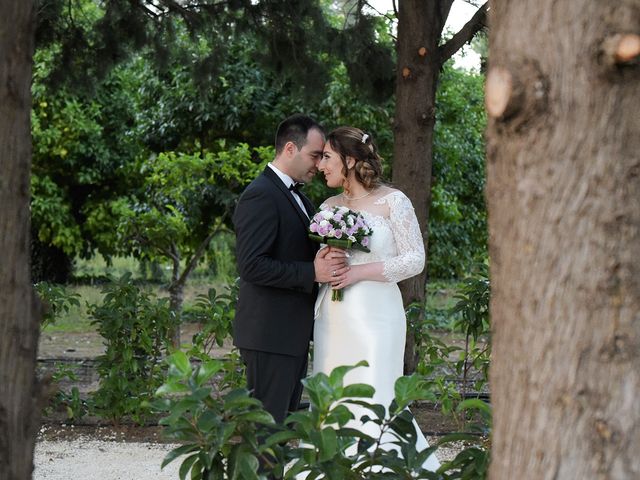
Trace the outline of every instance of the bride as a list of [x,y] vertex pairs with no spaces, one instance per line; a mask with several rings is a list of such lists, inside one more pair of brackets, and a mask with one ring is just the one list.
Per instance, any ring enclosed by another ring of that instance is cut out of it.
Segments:
[[[316,305],[313,373],[323,372],[328,374],[337,366],[354,364],[365,359],[370,366],[353,369],[345,377],[345,384],[366,383],[376,388],[372,402],[388,406],[394,398],[394,382],[402,376],[406,328],[406,319],[401,296],[397,283],[421,272],[424,267],[425,259],[423,240],[411,201],[400,191],[381,183],[381,161],[371,135],[352,127],[339,127],[328,135],[319,167],[329,187],[342,189],[342,193],[327,199],[322,205],[323,209],[342,206],[361,213],[373,233],[370,240],[370,253],[350,251],[350,270],[331,284],[330,288],[343,290],[343,301],[332,301],[327,283],[322,287]],[[363,425],[358,420],[357,429],[376,437],[376,425],[370,422]],[[429,446],[414,420],[418,436],[416,448],[419,452]],[[433,472],[441,465],[432,454],[426,461],[424,467]],[[357,420],[366,412],[355,411],[356,407],[351,407]]]

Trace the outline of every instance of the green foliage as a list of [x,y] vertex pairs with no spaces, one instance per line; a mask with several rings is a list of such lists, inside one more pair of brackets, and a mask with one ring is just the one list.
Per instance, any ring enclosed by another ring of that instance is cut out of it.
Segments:
[[[117,226],[131,208],[142,217],[139,231],[161,216],[167,217],[160,229],[186,239],[184,227],[198,229],[191,238],[203,238],[201,233],[230,208],[249,176],[233,176],[244,168],[239,150],[247,148],[254,166],[270,156],[253,148],[271,144],[275,127],[284,117],[298,110],[313,114],[329,128],[344,124],[358,125],[373,134],[386,161],[385,174],[390,179],[394,101],[389,88],[393,81],[393,35],[388,18],[358,15],[362,4],[347,9],[330,2],[304,1],[295,9],[267,2],[235,3],[227,8],[202,9],[183,18],[171,12],[151,20],[140,6],[117,0],[99,4],[86,0],[66,4],[55,0],[38,11],[38,47],[35,59],[32,118],[34,145],[32,214],[36,240],[60,248],[69,256],[92,256],[96,250],[108,257],[126,250],[145,255],[156,247],[133,248],[118,235]],[[484,176],[482,77],[445,66],[441,76],[437,101],[430,233],[429,278],[461,277],[473,261],[486,256],[486,218],[482,192]],[[167,155],[182,164],[182,155],[207,162],[209,154],[221,159],[228,153],[225,163],[234,175],[216,178],[191,211],[170,212],[163,205],[152,211],[156,185],[149,182],[143,165]],[[317,203],[331,194],[319,177],[307,187],[307,194]],[[56,82],[65,73],[83,80],[92,88],[77,90]],[[381,102],[371,102],[369,91],[382,95]],[[260,17],[266,20],[256,25],[250,20]],[[196,214],[202,207],[209,215]]]
[[456,433],[444,436],[438,443],[438,447],[454,442],[463,441],[467,442],[467,446],[451,461],[443,465],[443,469],[449,471],[446,479],[475,480],[483,480],[487,478],[490,461],[491,446],[489,439],[492,421],[491,405],[479,399],[466,399],[458,405],[458,413],[465,413],[476,412],[481,421],[476,424],[472,425],[468,433]]
[[[478,264],[473,275],[466,278],[458,295],[459,301],[452,309],[451,314],[461,313],[454,325],[454,330],[462,331],[465,335],[465,349],[456,366],[457,373],[462,374],[462,389],[464,394],[468,387],[468,378],[472,368],[480,373],[473,387],[477,392],[482,389],[488,380],[491,350],[489,309],[490,293],[490,285],[488,277],[488,266],[484,264]],[[478,343],[479,337],[483,337],[482,342]]]
[[434,137],[432,200],[429,219],[429,252],[428,277],[440,279],[460,278],[468,272],[470,265],[487,257],[487,235],[486,208],[484,200],[485,170],[484,131],[486,123],[483,90],[484,76],[455,69],[448,63],[441,74],[436,103],[436,123]]
[[105,340],[106,352],[97,358],[97,369],[100,376],[100,385],[92,398],[96,414],[118,422],[124,415],[129,415],[138,422],[142,422],[149,413],[147,402],[164,379],[164,370],[161,363],[162,356],[170,347],[170,333],[175,326],[175,318],[169,310],[167,299],[154,299],[131,282],[130,275],[126,274],[118,280],[103,287],[104,299],[102,305],[95,305],[91,307],[92,322]]
[[45,282],[39,282],[33,286],[44,305],[44,310],[42,318],[41,328],[45,328],[54,323],[59,316],[63,313],[68,313],[72,307],[80,307],[79,297],[81,296],[76,293],[71,293],[62,285],[58,285]]
[[[430,479],[449,478],[444,470],[440,473],[424,471],[421,466],[436,446],[417,453],[415,449],[416,434],[412,417],[405,407],[414,400],[429,397],[425,382],[415,375],[401,378],[396,382],[395,398],[388,411],[382,406],[366,402],[373,394],[373,387],[362,384],[343,385],[344,376],[349,370],[367,365],[337,367],[330,375],[318,374],[303,381],[312,405],[309,410],[293,413],[285,421],[285,425],[276,425],[257,400],[250,398],[245,389],[233,390],[221,396],[214,396],[211,386],[214,376],[222,370],[222,362],[211,360],[193,367],[184,353],[177,352],[167,359],[170,365],[167,382],[158,390],[159,400],[154,403],[156,408],[170,414],[161,420],[169,437],[182,445],[169,453],[162,466],[183,456],[179,473],[181,479],[233,478],[264,479],[268,473],[277,478],[291,479],[302,473],[308,478],[316,478],[321,475],[329,479],[421,478]],[[354,418],[350,405],[362,407],[369,412],[362,420],[380,426],[380,437],[372,437],[349,425]],[[357,446],[353,454],[344,451],[351,446]],[[387,442],[392,442],[397,447],[390,449]]]
[[206,274],[216,278],[225,283],[233,283],[238,276],[235,254],[235,235],[231,232],[221,232],[221,234],[215,237],[212,241],[207,252],[206,257],[207,269]]
[[488,335],[490,326],[489,317],[490,285],[488,275],[488,265],[483,263],[475,265],[475,270],[472,275],[464,279],[459,292],[456,296],[459,300],[451,310],[452,315],[459,313],[461,314],[454,324],[454,328],[463,332],[475,340],[482,335]]
[[[232,325],[236,310],[239,286],[237,281],[226,286],[226,293],[218,294],[214,288],[210,288],[206,294],[197,295],[195,304],[186,310],[183,316],[185,321],[196,322],[202,326],[201,330],[192,336],[192,347],[186,352],[189,356],[202,362],[207,362],[212,360],[211,354],[215,346],[223,347],[225,341],[232,336]],[[216,384],[219,394],[230,389],[237,389],[246,383],[244,365],[241,361],[238,351],[234,349],[224,356],[221,370],[216,378]]]
[[[59,388],[50,400],[43,414],[47,415],[62,408],[66,411],[68,421],[74,422],[82,419],[88,412],[90,408],[89,403],[81,397],[79,390],[75,385],[69,391]],[[65,379],[72,381],[77,381],[77,376],[72,368],[61,364],[56,364],[54,373],[51,378],[52,385],[57,385]]]
[[231,336],[232,332],[232,325],[236,310],[238,291],[238,284],[234,283],[226,287],[227,293],[220,294],[213,288],[209,289],[206,295],[198,295],[194,306],[185,313],[185,320],[199,323],[204,326],[201,331],[194,335],[193,340],[193,345],[202,352],[209,352],[216,345],[222,347],[225,340]]
[[163,398],[155,401],[153,405],[157,410],[170,413],[159,422],[165,426],[168,438],[180,442],[181,446],[170,452],[162,463],[162,467],[181,456],[186,456],[179,470],[180,478],[202,479],[217,478],[257,478],[256,471],[258,467],[258,437],[262,425],[273,425],[273,419],[261,406],[259,401],[250,397],[245,389],[235,389],[220,397],[214,395],[213,378],[223,367],[223,362],[216,360],[205,361],[193,368],[186,353],[177,351],[167,358],[169,368],[166,382],[158,389],[157,394]]
[[68,255],[72,255],[80,253],[82,245],[82,239],[80,227],[75,220],[72,213],[70,199],[65,193],[63,189],[47,176],[42,177],[34,175],[31,182],[32,201],[31,205],[32,221],[37,234],[37,238],[40,242],[53,245],[61,249]]
[[223,151],[225,144],[221,143],[219,153],[190,154],[169,152],[150,158],[140,166],[144,181],[140,195],[126,203],[122,199],[118,200],[118,210],[122,215],[118,229],[118,234],[122,248],[140,258],[150,258],[167,257],[171,259],[186,257],[194,254],[210,235],[215,225],[225,219],[228,223],[237,193],[256,175],[261,165],[254,161],[253,155],[266,155],[266,150],[253,151],[244,143]]
[[488,268],[486,264],[478,264],[473,274],[464,279],[459,285],[455,297],[459,300],[447,312],[452,332],[464,334],[463,346],[445,343],[431,332],[433,324],[429,318],[429,309],[425,310],[427,317],[420,320],[421,310],[418,305],[410,305],[407,311],[407,316],[416,333],[416,340],[419,347],[419,360],[417,371],[429,379],[432,390],[443,413],[453,416],[462,427],[467,417],[458,415],[458,405],[469,395],[482,393],[488,381],[488,374],[491,350],[489,311],[490,287],[488,276]]
[[[35,52],[34,61],[32,125],[33,148],[31,213],[34,235],[37,241],[60,249],[70,256],[88,255],[97,247],[106,255],[113,253],[113,246],[94,238],[93,224],[86,222],[87,215],[104,202],[116,198],[134,184],[137,177],[130,172],[131,162],[142,152],[141,145],[130,132],[135,113],[131,108],[137,85],[124,70],[115,71],[103,82],[96,86],[94,97],[87,97],[63,88],[52,88],[48,83],[56,56],[56,45]],[[111,222],[102,229],[113,231],[115,225]]]

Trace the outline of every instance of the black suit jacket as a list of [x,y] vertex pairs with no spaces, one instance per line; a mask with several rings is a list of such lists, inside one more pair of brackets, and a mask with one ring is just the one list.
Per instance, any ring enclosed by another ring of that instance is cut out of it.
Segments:
[[[240,282],[239,298],[234,323],[234,344],[240,348],[290,355],[302,355],[307,351],[313,328],[313,313],[317,290],[313,261],[319,245],[308,238],[309,219],[304,215],[292,194],[270,167],[266,167],[264,171],[245,189],[238,202],[233,219],[236,236],[236,253]],[[312,204],[304,195],[300,195],[310,217],[314,213]]]

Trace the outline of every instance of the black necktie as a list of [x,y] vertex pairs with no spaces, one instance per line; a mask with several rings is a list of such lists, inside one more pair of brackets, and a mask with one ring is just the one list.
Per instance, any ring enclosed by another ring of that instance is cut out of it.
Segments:
[[290,184],[289,189],[290,191],[299,195],[300,195],[300,188],[302,188],[304,184],[295,182],[297,183]]

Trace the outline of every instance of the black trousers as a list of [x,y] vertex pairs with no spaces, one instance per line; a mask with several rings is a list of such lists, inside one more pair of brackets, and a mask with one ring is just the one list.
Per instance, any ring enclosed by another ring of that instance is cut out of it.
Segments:
[[265,408],[274,418],[277,423],[283,423],[288,413],[296,411],[299,405],[303,389],[301,379],[306,376],[308,361],[308,353],[301,356],[294,356],[244,349],[240,349],[241,357],[246,367],[247,385],[253,396],[262,401]]

